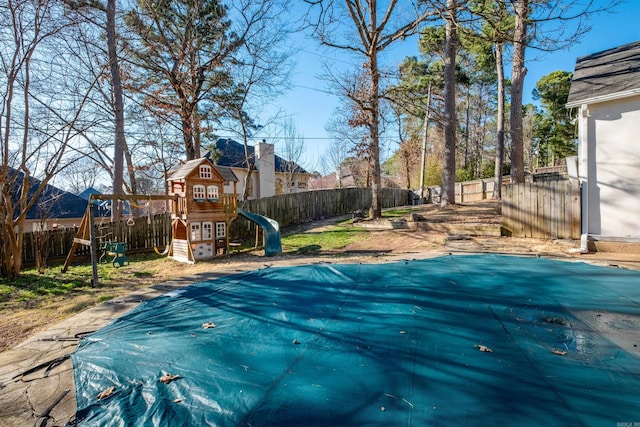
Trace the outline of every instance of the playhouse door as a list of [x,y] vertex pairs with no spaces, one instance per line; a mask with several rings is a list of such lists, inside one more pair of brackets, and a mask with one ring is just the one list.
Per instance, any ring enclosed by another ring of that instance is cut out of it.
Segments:
[[216,254],[223,254],[227,252],[226,233],[226,222],[215,222],[215,238]]

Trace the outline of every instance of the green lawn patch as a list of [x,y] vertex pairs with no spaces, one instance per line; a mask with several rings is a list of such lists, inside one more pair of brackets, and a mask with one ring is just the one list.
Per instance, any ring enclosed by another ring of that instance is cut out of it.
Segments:
[[401,209],[394,209],[386,210],[382,212],[382,217],[385,218],[394,218],[403,217],[408,215],[417,210],[417,208],[403,208]]
[[284,250],[302,253],[316,252],[322,250],[335,250],[344,248],[353,242],[363,237],[368,231],[364,229],[350,227],[343,225],[337,225],[325,231],[293,234],[282,238],[282,242]]

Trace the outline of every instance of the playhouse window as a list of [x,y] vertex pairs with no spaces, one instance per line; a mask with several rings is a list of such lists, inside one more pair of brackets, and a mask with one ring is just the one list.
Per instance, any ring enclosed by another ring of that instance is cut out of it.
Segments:
[[193,190],[193,196],[196,201],[204,201],[206,197],[205,191],[205,187],[202,185],[194,185]]
[[212,240],[213,236],[212,231],[212,223],[210,222],[203,222],[202,225],[202,239],[205,240]]
[[207,187],[207,198],[210,200],[217,201],[219,196],[218,187],[214,185]]
[[199,223],[191,223],[191,241],[200,241],[201,239],[201,224]]
[[206,165],[201,165],[199,168],[199,177],[203,179],[211,179],[212,177],[212,170],[210,166]]
[[217,222],[216,225],[216,239],[223,238],[227,237],[226,236],[226,223],[222,222]]

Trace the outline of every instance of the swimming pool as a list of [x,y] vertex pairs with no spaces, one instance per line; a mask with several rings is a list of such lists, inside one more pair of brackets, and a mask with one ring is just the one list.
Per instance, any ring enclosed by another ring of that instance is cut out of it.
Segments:
[[[388,264],[323,264],[258,270],[195,284],[147,302],[84,339],[73,356],[78,413],[83,425],[218,425],[222,426],[429,425],[611,425],[640,422],[640,359],[636,348],[640,343],[640,272],[544,259],[491,255],[457,255]],[[112,394],[98,400],[98,394],[112,387]],[[159,381],[167,373],[179,377],[171,381]]]

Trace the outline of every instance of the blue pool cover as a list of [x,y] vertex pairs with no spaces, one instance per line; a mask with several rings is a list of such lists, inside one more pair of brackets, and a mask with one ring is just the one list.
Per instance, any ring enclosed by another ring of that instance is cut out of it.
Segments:
[[[285,268],[268,268],[196,284],[144,303],[81,342],[73,357],[79,421],[82,426],[451,426],[471,425],[532,426],[626,426],[640,422],[640,360],[634,351],[639,330],[640,272],[544,259],[490,255],[454,256],[389,264],[322,264]],[[167,373],[179,377],[169,382],[159,381]]]

